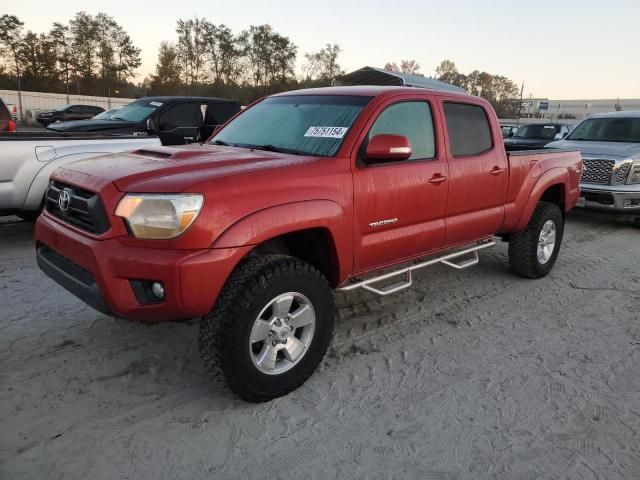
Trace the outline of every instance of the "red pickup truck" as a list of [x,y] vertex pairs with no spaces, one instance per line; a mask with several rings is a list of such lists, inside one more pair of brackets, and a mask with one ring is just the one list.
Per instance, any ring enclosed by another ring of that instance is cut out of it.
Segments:
[[477,263],[479,250],[494,244],[493,236],[509,242],[509,262],[516,273],[531,278],[543,277],[552,269],[561,245],[565,212],[577,204],[582,163],[579,151],[505,151],[499,123],[489,103],[474,96],[419,88],[361,86],[302,90],[266,97],[238,114],[203,144],[169,148],[158,147],[73,163],[53,173],[46,195],[46,206],[36,225],[37,260],[42,270],[89,305],[106,314],[149,322],[201,317],[200,347],[203,361],[213,376],[222,371],[232,391],[248,401],[264,401],[294,390],[313,373],[329,345],[334,321],[333,290],[364,289],[383,296],[410,286],[412,271],[438,262],[460,269]]

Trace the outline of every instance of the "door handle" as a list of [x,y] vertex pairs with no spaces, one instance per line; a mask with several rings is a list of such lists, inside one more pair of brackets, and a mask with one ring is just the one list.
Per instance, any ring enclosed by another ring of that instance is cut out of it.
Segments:
[[504,171],[505,170],[497,166],[496,166],[488,173],[494,176],[497,176],[503,173]]
[[429,183],[433,184],[438,185],[446,181],[447,181],[447,177],[440,174],[435,174],[429,179]]

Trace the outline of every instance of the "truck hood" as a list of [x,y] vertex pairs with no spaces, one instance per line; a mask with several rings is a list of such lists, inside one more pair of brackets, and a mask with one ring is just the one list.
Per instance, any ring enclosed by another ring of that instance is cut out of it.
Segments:
[[110,120],[97,120],[90,119],[86,120],[80,120],[54,123],[48,126],[47,129],[60,132],[85,131],[83,132],[117,130],[121,129],[132,128],[137,124],[133,122]]
[[289,167],[318,161],[319,157],[302,156],[232,147],[203,144],[193,144],[177,147],[146,148],[128,153],[117,153],[75,162],[64,167],[65,169],[112,181],[120,191],[144,193],[184,191],[200,183],[220,178],[253,173],[270,169]]
[[600,156],[613,159],[620,158],[625,158],[640,159],[640,143],[601,142],[578,141],[566,140],[551,142],[545,147],[550,148],[558,148],[575,149],[580,150],[583,156]]

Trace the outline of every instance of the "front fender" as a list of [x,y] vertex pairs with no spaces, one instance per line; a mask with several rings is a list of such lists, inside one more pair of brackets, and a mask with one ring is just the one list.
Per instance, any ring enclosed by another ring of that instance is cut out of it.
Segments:
[[[540,176],[538,180],[534,185],[526,200],[523,201],[524,207],[518,221],[512,231],[518,232],[526,228],[532,216],[535,209],[544,193],[550,188],[561,184],[564,188],[564,205],[569,206],[573,205],[570,198],[570,193],[568,187],[570,181],[567,169],[558,167],[550,169]],[[521,191],[521,195],[526,193]]]
[[317,228],[325,229],[328,233],[333,244],[339,271],[339,279],[344,279],[351,272],[353,259],[352,222],[347,214],[338,203],[330,200],[308,200],[269,207],[247,215],[230,226],[214,241],[211,248],[233,248],[259,244],[276,237],[293,232]]

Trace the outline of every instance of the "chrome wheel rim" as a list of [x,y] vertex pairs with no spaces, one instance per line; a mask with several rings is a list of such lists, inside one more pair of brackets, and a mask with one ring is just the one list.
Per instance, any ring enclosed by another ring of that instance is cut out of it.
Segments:
[[249,342],[249,351],[253,364],[260,372],[271,375],[278,375],[286,372],[299,363],[306,353],[312,341],[315,329],[316,318],[313,306],[306,296],[297,292],[288,292],[277,296],[267,303],[255,320],[251,332]]
[[550,259],[554,251],[556,243],[556,224],[551,220],[547,220],[544,224],[539,235],[537,250],[537,258],[540,264],[546,264]]

